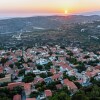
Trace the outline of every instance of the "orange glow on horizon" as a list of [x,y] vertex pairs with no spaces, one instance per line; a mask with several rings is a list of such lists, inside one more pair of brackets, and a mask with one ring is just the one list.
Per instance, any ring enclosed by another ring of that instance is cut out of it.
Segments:
[[71,14],[84,12],[99,11],[100,11],[100,0],[58,0],[60,1],[56,0],[0,0],[0,14],[4,14],[8,13],[8,14],[10,13],[11,14],[15,13],[20,15],[21,14],[26,14],[24,13],[28,14],[32,13],[34,14],[39,13],[37,14],[41,13],[40,14],[46,13],[45,14],[47,13],[52,14],[60,14],[58,15],[67,14]]

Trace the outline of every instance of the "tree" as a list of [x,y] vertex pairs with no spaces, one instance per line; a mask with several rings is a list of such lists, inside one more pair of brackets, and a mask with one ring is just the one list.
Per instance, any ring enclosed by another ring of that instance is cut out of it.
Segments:
[[1,73],[0,74],[0,78],[4,78],[5,76],[5,74]]
[[25,75],[25,69],[23,69],[19,71],[18,76],[22,76]]
[[63,45],[59,47],[62,49],[65,49],[65,46]]
[[0,100],[12,100],[12,95],[10,94],[10,90],[6,88],[0,88]]
[[70,81],[75,81],[77,78],[74,76],[70,76],[68,77]]
[[29,59],[28,58],[27,63],[32,62],[32,61],[33,60]]
[[37,88],[41,87],[46,84],[44,83],[46,82],[41,82],[43,83],[38,83],[34,86]]
[[45,78],[48,76],[44,73],[42,73],[41,72],[40,77]]
[[38,88],[39,93],[40,92],[44,92],[42,91],[46,90],[46,85],[42,85],[42,86]]
[[51,56],[52,56],[53,52],[51,52],[47,53]]
[[43,68],[43,66],[41,65],[36,65],[38,70],[42,70]]
[[69,56],[73,56],[74,55],[72,51],[66,50],[68,51],[66,51]]
[[47,72],[47,76],[49,77],[53,75],[51,72]]
[[36,75],[34,73],[30,72],[28,73],[24,76],[29,76],[36,77]]
[[34,97],[36,98],[39,94],[39,92],[30,92],[32,93],[28,96],[31,98],[35,98]]
[[17,62],[15,64],[19,70],[20,69],[22,68],[21,65],[23,63]]
[[78,69],[78,72],[81,72],[86,70],[86,68],[84,64],[85,63],[79,62],[78,61],[78,66],[75,67]]
[[11,64],[8,66],[12,69],[13,68],[13,64]]
[[23,82],[28,83],[33,81],[36,76],[36,75],[30,72],[26,74],[22,80]]
[[80,83],[76,82],[73,83],[78,87],[78,89],[82,88],[82,85]]
[[82,88],[72,96],[72,100],[79,100],[77,99],[82,100],[100,100],[100,87],[99,87],[96,85],[91,85],[93,86],[84,87]]
[[0,100],[13,100],[11,98],[7,97],[0,97]]
[[85,95],[84,91],[80,91],[76,93],[72,96],[72,100],[89,100],[89,98]]
[[72,100],[70,98],[65,92],[61,91],[61,92],[56,93],[51,97],[49,97],[49,100]]
[[14,95],[18,94],[22,94],[23,88],[24,87],[18,86],[16,87],[15,87],[11,90],[7,88],[0,88],[0,100],[12,100]]
[[9,82],[4,82],[0,84],[1,87],[3,87],[7,86]]
[[34,77],[30,76],[25,76],[24,79],[22,79],[23,82],[28,83],[33,81],[34,79]]
[[91,56],[87,55],[83,57],[85,58],[83,59],[86,59],[91,58],[89,57]]
[[67,86],[64,86],[61,91],[63,91],[69,95],[71,94],[70,91],[69,91]]
[[56,82],[51,82],[53,83],[48,84],[46,88],[52,90],[56,90]]
[[91,83],[100,87],[100,80],[96,80],[93,76],[90,80]]
[[86,64],[93,66],[94,66],[98,65],[96,64],[99,63],[99,60],[97,59],[94,61],[90,61]]
[[83,94],[77,94],[73,96],[72,99],[73,100],[88,100],[90,99]]
[[17,86],[15,87],[14,87],[12,91],[16,91],[16,94],[21,94],[23,90],[23,87],[21,86]]
[[3,66],[4,64],[9,60],[5,58],[1,58],[1,62]]
[[68,60],[73,64],[77,64],[78,62],[76,58],[72,57]]
[[94,98],[100,97],[100,87],[99,87],[96,85],[94,85],[91,92],[90,93],[91,97]]
[[45,66],[45,69],[49,70],[53,64],[51,63],[53,62],[49,62],[43,66]]
[[68,76],[65,71],[63,74],[63,78],[66,79],[67,78],[71,81],[75,81],[77,78],[74,76]]

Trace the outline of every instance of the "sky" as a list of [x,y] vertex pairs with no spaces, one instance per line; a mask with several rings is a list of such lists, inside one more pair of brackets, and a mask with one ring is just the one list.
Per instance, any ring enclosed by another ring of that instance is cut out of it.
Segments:
[[67,14],[65,15],[72,14],[85,12],[100,11],[100,0],[0,0],[0,17],[6,17],[13,16],[11,17],[16,16],[14,17],[21,16],[27,16],[42,15],[56,15],[56,14],[60,15]]

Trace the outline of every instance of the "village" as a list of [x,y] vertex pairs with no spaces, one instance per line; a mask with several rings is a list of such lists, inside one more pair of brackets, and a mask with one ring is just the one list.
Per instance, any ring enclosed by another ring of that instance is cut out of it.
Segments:
[[[73,96],[76,93],[83,87],[87,87],[93,85],[92,79],[93,80],[100,81],[100,51],[97,52],[97,53],[85,51],[80,48],[74,47],[67,47],[55,45],[55,46],[46,45],[46,46],[37,47],[29,48],[25,48],[13,50],[12,49],[8,50],[0,50],[0,94],[4,94],[1,92],[9,90],[8,91],[7,97],[5,100],[53,100],[57,100],[52,98],[57,92],[60,95],[61,90],[69,96],[68,98]],[[12,97],[9,97],[9,93],[10,95]],[[61,100],[65,100],[63,99],[58,99]],[[0,98],[2,97],[1,95]],[[13,99],[8,99],[11,98]],[[66,99],[69,100],[71,99]]]

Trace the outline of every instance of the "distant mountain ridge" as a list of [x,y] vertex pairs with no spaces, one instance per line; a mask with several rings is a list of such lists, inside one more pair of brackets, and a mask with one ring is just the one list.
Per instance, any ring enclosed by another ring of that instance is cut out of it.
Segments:
[[95,11],[91,12],[86,12],[78,14],[79,15],[89,16],[94,15],[100,15],[100,11]]
[[87,16],[79,15],[72,15],[68,16],[38,16],[32,17],[20,18],[16,18],[6,19],[0,20],[0,33],[11,33],[20,32],[22,30],[24,32],[30,31],[34,31],[36,29],[33,27],[37,27],[37,29],[56,29],[62,26],[63,25],[69,24],[72,23],[83,23],[83,22],[85,23],[95,21],[100,20],[100,16],[98,15]]

